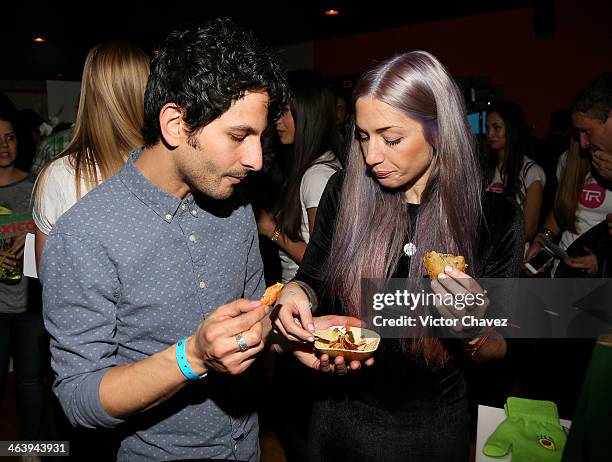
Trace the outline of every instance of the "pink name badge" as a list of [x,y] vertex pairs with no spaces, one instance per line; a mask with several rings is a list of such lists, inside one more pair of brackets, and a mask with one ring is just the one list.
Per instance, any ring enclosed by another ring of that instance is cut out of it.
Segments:
[[592,209],[600,207],[604,203],[606,195],[606,190],[602,187],[596,183],[591,183],[584,186],[581,195],[580,202],[584,207]]

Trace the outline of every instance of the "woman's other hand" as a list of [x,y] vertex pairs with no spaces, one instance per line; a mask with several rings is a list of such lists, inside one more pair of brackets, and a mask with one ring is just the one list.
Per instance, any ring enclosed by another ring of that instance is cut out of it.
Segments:
[[[441,301],[436,299],[435,307],[439,314],[446,319],[455,319],[455,325],[451,328],[454,332],[459,333],[469,329],[464,327],[461,321],[465,316],[470,316],[479,319],[483,317],[490,302],[485,290],[469,275],[451,266],[447,266],[444,273],[440,273],[437,280],[432,281],[431,286],[434,293],[440,295],[443,301],[447,294],[451,294],[456,302],[452,304],[438,303]],[[463,300],[462,306],[457,305],[457,300]]]

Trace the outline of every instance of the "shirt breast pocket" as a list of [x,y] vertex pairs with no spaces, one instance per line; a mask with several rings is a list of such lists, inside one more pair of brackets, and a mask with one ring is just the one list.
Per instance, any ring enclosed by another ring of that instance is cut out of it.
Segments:
[[208,279],[217,281],[217,286],[223,292],[235,297],[240,297],[244,291],[244,286],[247,275],[247,266],[249,254],[252,250],[252,245],[258,245],[253,242],[253,238],[242,235],[226,235],[224,238],[210,244],[211,246],[205,254],[195,262],[201,273],[208,274]]

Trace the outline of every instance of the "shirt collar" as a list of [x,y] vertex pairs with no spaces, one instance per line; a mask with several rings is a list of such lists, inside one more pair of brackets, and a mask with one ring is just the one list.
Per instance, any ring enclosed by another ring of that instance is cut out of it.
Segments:
[[119,174],[119,178],[128,189],[139,199],[150,208],[165,221],[171,222],[177,213],[182,202],[188,203],[193,201],[193,197],[190,193],[186,198],[182,200],[156,187],[145,178],[135,164],[136,159],[141,155],[143,148],[137,148],[131,152],[124,167]]

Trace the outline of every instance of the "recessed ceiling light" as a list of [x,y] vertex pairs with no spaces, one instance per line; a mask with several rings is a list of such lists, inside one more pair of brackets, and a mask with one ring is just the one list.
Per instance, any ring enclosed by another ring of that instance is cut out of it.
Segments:
[[329,9],[325,11],[325,15],[330,16],[334,16],[339,14],[339,11],[335,9]]
[[41,36],[38,36],[33,39],[33,42],[38,43],[42,43],[46,42],[46,40],[45,38]]

